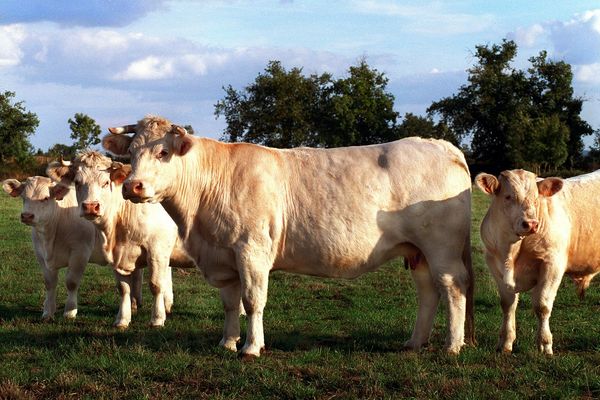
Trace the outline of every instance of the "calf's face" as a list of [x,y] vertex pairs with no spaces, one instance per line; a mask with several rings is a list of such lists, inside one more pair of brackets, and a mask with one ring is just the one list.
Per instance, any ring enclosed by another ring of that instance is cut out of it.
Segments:
[[535,174],[524,170],[503,171],[498,177],[484,173],[478,174],[474,181],[480,189],[493,198],[490,207],[497,211],[496,215],[501,215],[509,226],[513,234],[518,238],[536,233],[540,227],[539,202],[542,198],[552,196],[562,189],[563,181],[559,178],[538,179]]
[[51,221],[53,216],[57,213],[58,206],[57,201],[62,199],[64,194],[59,192],[55,191],[55,183],[48,178],[39,176],[28,177],[24,182],[13,179],[8,179],[4,181],[2,185],[4,190],[13,197],[21,197],[23,201],[23,208],[20,217],[22,223],[32,226],[42,226]]

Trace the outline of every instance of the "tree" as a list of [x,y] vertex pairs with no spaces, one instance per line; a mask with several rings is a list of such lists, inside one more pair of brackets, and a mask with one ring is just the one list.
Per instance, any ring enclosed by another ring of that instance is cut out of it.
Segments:
[[517,45],[512,41],[503,40],[502,45],[476,46],[477,64],[469,70],[468,83],[460,88],[458,94],[433,103],[428,110],[429,115],[439,115],[441,119],[459,138],[472,137],[471,148],[473,157],[477,163],[489,166],[493,170],[527,167],[534,169],[556,169],[566,163],[571,168],[581,163],[583,147],[582,136],[591,134],[593,130],[580,116],[583,99],[573,97],[571,65],[561,62],[548,61],[546,51],[529,59],[531,67],[526,71],[515,70],[511,65],[517,53]]
[[74,148],[75,147],[64,144],[58,143],[52,146],[47,152],[48,156],[55,158],[62,158],[66,160],[74,159],[76,152]]
[[387,79],[384,74],[371,69],[363,59],[357,66],[350,67],[348,78],[333,80],[330,74],[304,76],[300,67],[286,71],[279,61],[271,61],[254,82],[240,92],[229,86],[225,88],[226,96],[215,105],[215,116],[224,116],[227,124],[222,138],[228,141],[244,141],[276,147],[314,146],[329,147],[376,143],[392,140],[397,137],[396,126],[397,113],[393,109],[393,96],[386,92]]
[[459,146],[460,142],[457,136],[443,122],[435,123],[431,116],[418,116],[411,113],[406,113],[402,121],[397,128],[397,136],[401,138],[412,136],[418,136],[426,138],[434,138],[447,140],[457,146]]
[[100,126],[95,121],[95,120],[83,113],[76,113],[73,119],[69,119],[68,121],[71,132],[70,138],[74,140],[72,147],[74,153],[81,151],[101,142],[99,137],[102,132]]
[[27,111],[22,102],[11,103],[16,93],[8,91],[3,92],[5,93],[0,93],[0,161],[4,163],[13,157],[18,165],[24,165],[31,157],[33,149],[28,137],[33,134],[39,124],[39,120],[36,114]]

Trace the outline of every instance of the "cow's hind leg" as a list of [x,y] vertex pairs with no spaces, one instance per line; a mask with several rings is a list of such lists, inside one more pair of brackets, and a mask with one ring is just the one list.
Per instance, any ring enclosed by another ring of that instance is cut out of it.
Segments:
[[131,274],[131,290],[130,297],[132,313],[135,313],[142,305],[142,294],[143,272],[143,268],[136,268]]
[[448,352],[454,354],[458,354],[464,344],[464,340],[466,313],[466,299],[469,280],[469,276],[460,254],[447,254],[432,252],[425,254],[429,264],[431,273],[435,284],[438,288],[448,308],[447,325],[447,334],[445,347]]
[[237,343],[240,339],[240,321],[239,321],[241,302],[240,282],[236,280],[236,282],[224,287],[219,290],[225,313],[225,319],[223,335],[219,345],[231,351],[237,351]]
[[411,265],[411,273],[416,286],[418,301],[418,313],[414,329],[410,340],[404,343],[404,347],[413,350],[418,350],[424,345],[428,343],[440,297],[439,292],[434,283],[428,265],[422,256],[420,261],[413,269]]

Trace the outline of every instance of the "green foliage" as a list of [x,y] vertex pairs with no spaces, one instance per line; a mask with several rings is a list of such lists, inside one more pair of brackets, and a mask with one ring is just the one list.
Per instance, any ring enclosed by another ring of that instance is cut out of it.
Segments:
[[22,101],[14,103],[11,101],[15,96],[15,92],[6,91],[0,94],[0,162],[4,163],[13,158],[17,165],[24,166],[31,163],[33,149],[29,140],[29,136],[33,134],[39,124],[39,120],[35,114],[26,110]]
[[242,91],[238,91],[230,86],[225,89],[226,96],[215,105],[215,116],[224,116],[227,124],[223,137],[227,141],[244,141],[278,147],[316,146],[333,147],[384,142],[397,139],[396,124],[397,113],[393,109],[393,96],[386,91],[387,79],[384,74],[372,69],[363,59],[358,65],[350,67],[347,78],[335,80],[328,74],[304,76],[300,67],[286,71],[279,61],[271,61],[266,68],[253,82]]
[[512,41],[503,40],[502,45],[476,46],[477,64],[469,70],[468,84],[462,86],[457,94],[433,103],[427,111],[432,115],[438,115],[461,139],[472,135],[471,149],[474,160],[495,170],[521,167],[543,172],[549,169],[581,167],[583,147],[582,137],[594,132],[580,116],[583,99],[573,97],[571,66],[563,61],[549,61],[545,51],[529,59],[531,66],[526,72],[512,68],[511,63],[517,55],[517,45]]
[[71,132],[70,138],[74,140],[72,147],[74,154],[78,152],[100,143],[101,128],[92,118],[85,114],[81,113],[76,113],[73,119],[69,119],[68,121]]
[[426,138],[435,138],[447,140],[457,146],[460,144],[459,138],[454,133],[445,123],[441,122],[436,123],[431,116],[417,116],[411,113],[406,113],[401,123],[397,128],[397,135],[400,137],[418,136]]
[[[199,272],[174,270],[175,305],[163,329],[149,329],[151,294],[144,286],[144,304],[134,316],[129,330],[122,332],[110,326],[118,307],[113,273],[108,267],[89,266],[82,281],[77,321],[65,321],[59,314],[53,323],[40,322],[44,283],[31,247],[30,228],[19,223],[20,202],[0,192],[0,342],[0,398],[101,398],[140,399],[213,398],[220,399],[289,398],[331,398],[356,399],[379,398],[461,399],[536,398],[600,398],[600,282],[594,279],[583,301],[578,300],[572,283],[565,277],[555,301],[551,321],[555,355],[549,358],[535,352],[536,320],[528,293],[521,295],[517,313],[517,341],[513,355],[497,354],[495,348],[502,317],[496,286],[485,265],[478,229],[490,199],[478,191],[473,193],[472,245],[476,281],[475,314],[478,347],[466,347],[458,357],[443,354],[446,321],[443,303],[435,319],[430,347],[418,353],[401,351],[402,343],[409,338],[416,315],[416,294],[410,275],[397,260],[355,280],[327,279],[275,272],[270,275],[268,303],[264,315],[267,353],[254,363],[244,363],[233,354],[216,347],[222,333],[223,313],[217,290],[207,285]],[[59,278],[58,305],[60,311],[66,297],[64,269]],[[247,321],[242,317],[242,340]]]

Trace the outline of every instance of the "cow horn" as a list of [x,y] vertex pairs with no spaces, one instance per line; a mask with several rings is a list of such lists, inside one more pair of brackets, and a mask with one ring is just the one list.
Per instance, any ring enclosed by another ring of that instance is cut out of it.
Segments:
[[65,161],[61,155],[60,160],[61,165],[66,167],[71,165],[71,161]]
[[171,127],[171,132],[178,134],[181,137],[185,136],[187,133],[186,129],[178,125],[173,124]]
[[134,125],[127,125],[119,127],[109,127],[108,129],[110,133],[115,134],[120,134],[135,133],[137,125],[133,124]]

